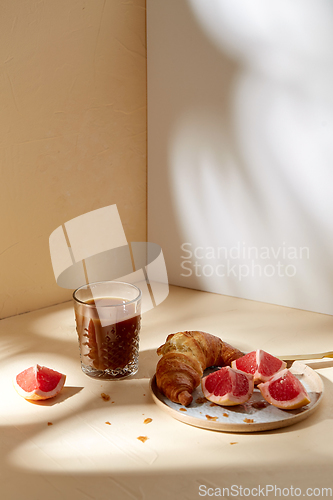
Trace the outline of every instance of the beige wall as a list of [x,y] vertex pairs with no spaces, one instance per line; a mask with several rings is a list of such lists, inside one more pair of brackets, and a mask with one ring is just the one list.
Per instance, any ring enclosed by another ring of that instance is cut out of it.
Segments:
[[129,241],[146,241],[146,73],[145,0],[122,1],[118,0],[61,0],[44,2],[12,0],[2,3],[0,22],[0,199],[1,208],[0,229],[0,318],[13,315],[70,299],[72,291],[60,289],[55,283],[49,253],[48,239],[51,232],[64,222],[89,211],[116,203]]

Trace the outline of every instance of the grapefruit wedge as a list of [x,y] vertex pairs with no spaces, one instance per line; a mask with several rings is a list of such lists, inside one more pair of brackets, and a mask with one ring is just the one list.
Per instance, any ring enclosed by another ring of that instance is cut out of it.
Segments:
[[284,369],[273,376],[269,381],[259,384],[258,387],[265,400],[271,404],[281,409],[290,410],[299,408],[310,403],[309,397],[303,385],[296,376],[287,369]]
[[223,406],[230,406],[242,404],[250,399],[254,388],[253,376],[252,375],[227,366],[206,376],[201,380],[202,390],[205,397],[210,401]]
[[245,372],[253,375],[254,379],[254,384],[268,381],[274,374],[286,368],[287,364],[283,361],[266,352],[262,350],[257,350],[249,353],[242,357],[238,359],[233,361],[231,364],[232,367]]
[[37,364],[19,373],[14,379],[14,386],[19,395],[28,400],[45,400],[53,397],[59,393],[63,387],[67,376],[63,374],[46,367]]

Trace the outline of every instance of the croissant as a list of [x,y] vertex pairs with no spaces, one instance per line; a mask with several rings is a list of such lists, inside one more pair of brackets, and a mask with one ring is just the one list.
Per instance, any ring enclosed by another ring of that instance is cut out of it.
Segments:
[[159,390],[168,398],[173,402],[188,406],[193,400],[192,393],[197,386],[199,386],[203,373],[206,368],[213,366],[230,366],[232,361],[244,355],[241,351],[224,342],[219,338],[213,335],[199,331],[185,331],[168,335],[165,343],[157,349],[157,354],[162,356],[157,365],[156,372],[156,383]]

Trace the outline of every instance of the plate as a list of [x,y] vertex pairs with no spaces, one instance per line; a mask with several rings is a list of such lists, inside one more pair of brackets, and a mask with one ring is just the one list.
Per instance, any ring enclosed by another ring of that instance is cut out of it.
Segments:
[[[256,432],[276,429],[292,425],[310,416],[317,408],[323,396],[323,384],[319,375],[311,368],[301,362],[294,362],[290,370],[303,384],[310,398],[310,404],[295,410],[283,410],[275,407],[266,402],[257,387],[248,403],[235,406],[220,406],[210,402],[204,397],[200,385],[193,393],[193,402],[187,407],[172,402],[159,391],[156,384],[156,374],[151,380],[150,389],[155,403],[174,418],[184,423],[194,426],[211,430],[229,432]],[[205,375],[214,370],[205,370]]]

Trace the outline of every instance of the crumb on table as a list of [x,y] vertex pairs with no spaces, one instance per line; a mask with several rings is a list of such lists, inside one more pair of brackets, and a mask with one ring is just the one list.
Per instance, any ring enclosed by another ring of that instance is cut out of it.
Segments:
[[143,443],[149,438],[146,436],[140,436],[136,438],[141,441]]
[[153,421],[152,420],[151,418],[146,418],[143,423],[146,424],[148,424]]
[[108,401],[110,400],[110,396],[104,393],[101,393],[101,397],[104,401]]

